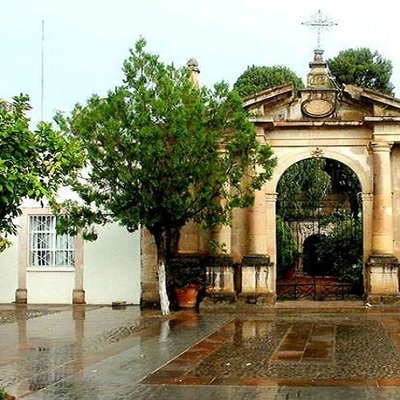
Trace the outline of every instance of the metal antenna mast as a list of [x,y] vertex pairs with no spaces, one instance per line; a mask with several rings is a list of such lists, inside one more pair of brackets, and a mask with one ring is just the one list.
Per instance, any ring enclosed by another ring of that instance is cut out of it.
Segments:
[[44,103],[44,20],[42,20],[42,29],[41,48],[41,121],[43,121]]
[[316,14],[312,15],[310,19],[306,22],[302,22],[302,25],[306,25],[312,29],[317,31],[317,49],[321,49],[321,33],[322,31],[326,31],[333,26],[339,25],[334,21],[325,15],[319,10]]

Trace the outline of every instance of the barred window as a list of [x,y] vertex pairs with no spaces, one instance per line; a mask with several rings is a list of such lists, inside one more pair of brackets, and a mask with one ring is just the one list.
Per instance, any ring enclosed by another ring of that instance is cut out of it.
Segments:
[[30,218],[30,228],[29,265],[33,267],[74,266],[74,238],[71,236],[66,234],[60,235],[56,233],[56,217],[52,215],[32,215]]

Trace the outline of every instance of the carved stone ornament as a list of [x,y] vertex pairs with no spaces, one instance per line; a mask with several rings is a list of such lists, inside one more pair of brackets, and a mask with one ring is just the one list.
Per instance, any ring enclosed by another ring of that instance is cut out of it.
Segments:
[[317,118],[321,118],[330,116],[335,110],[335,105],[327,100],[323,99],[309,99],[302,103],[302,112],[306,115],[310,117]]
[[331,91],[320,91],[316,92],[312,92],[308,98],[304,101],[301,106],[302,112],[306,115],[310,117],[317,118],[321,118],[330,116],[336,109],[336,93]]
[[310,153],[311,157],[315,158],[319,158],[324,157],[324,153],[323,150],[317,147],[316,148],[310,151]]

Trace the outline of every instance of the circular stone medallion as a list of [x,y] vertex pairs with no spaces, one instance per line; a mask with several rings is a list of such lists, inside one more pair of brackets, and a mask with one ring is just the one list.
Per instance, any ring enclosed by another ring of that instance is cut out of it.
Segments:
[[320,118],[322,117],[326,117],[332,114],[335,108],[334,104],[324,99],[311,99],[306,101],[302,103],[302,109],[303,113],[311,117],[316,117]]

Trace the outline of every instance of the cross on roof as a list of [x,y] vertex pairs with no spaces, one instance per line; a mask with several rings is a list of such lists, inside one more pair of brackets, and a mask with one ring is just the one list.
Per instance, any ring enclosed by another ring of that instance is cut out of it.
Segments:
[[337,23],[325,15],[319,10],[316,14],[312,15],[310,19],[306,22],[302,22],[302,25],[306,25],[312,29],[317,30],[317,49],[321,49],[321,32],[324,31],[328,30],[329,28],[333,26],[338,25]]

